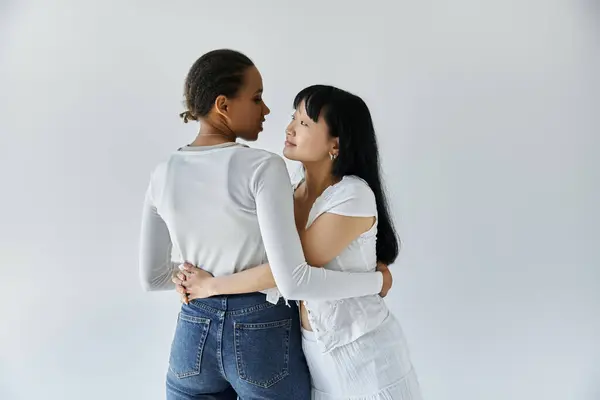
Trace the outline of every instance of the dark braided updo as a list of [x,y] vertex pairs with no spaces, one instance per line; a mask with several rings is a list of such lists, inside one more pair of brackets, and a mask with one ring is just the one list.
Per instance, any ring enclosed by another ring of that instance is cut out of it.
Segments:
[[235,97],[243,83],[245,70],[255,64],[248,57],[237,51],[226,49],[220,49],[211,51],[201,56],[193,65],[189,71],[185,81],[184,92],[187,110],[179,115],[186,124],[190,120],[196,121],[200,118],[207,116],[218,96]]

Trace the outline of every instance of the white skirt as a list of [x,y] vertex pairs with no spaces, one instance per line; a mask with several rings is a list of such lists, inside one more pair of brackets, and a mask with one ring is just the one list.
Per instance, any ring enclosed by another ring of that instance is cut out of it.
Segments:
[[401,327],[391,312],[380,327],[349,344],[334,349],[327,353],[322,353],[312,332],[303,329],[303,348],[312,378],[312,400],[422,400],[417,377],[411,363],[405,338]]

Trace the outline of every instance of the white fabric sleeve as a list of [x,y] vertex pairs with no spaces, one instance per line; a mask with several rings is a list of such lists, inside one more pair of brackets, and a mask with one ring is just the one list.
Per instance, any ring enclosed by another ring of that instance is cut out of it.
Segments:
[[147,291],[170,290],[175,288],[175,284],[171,280],[173,271],[178,267],[178,263],[173,263],[171,259],[172,241],[166,224],[157,212],[152,197],[152,184],[151,182],[146,194],[143,208],[139,252],[139,274],[142,287]]
[[273,156],[259,166],[255,173],[251,188],[254,192],[258,220],[267,256],[276,284],[283,297],[289,300],[333,300],[377,294],[382,290],[383,278],[381,272],[355,273],[328,270],[310,266],[306,263],[298,233],[294,221],[293,192],[289,176],[283,159]]
[[353,176],[343,177],[343,180],[336,185],[332,187],[330,192],[326,194],[324,201],[318,203],[318,207],[314,216],[310,215],[313,222],[319,216],[324,213],[328,213],[352,217],[377,217],[377,205],[374,193],[367,183],[358,177]]

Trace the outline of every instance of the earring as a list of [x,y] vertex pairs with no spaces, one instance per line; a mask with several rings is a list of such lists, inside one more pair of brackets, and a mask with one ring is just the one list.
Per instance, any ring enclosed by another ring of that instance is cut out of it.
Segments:
[[331,161],[334,161],[337,157],[337,155],[330,152],[329,154]]

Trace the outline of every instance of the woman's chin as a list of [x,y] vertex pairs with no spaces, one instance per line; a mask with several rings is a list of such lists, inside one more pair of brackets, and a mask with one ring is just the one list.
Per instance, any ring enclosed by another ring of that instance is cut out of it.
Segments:
[[286,146],[283,150],[283,156],[287,159],[291,160],[292,161],[300,161],[292,148]]

